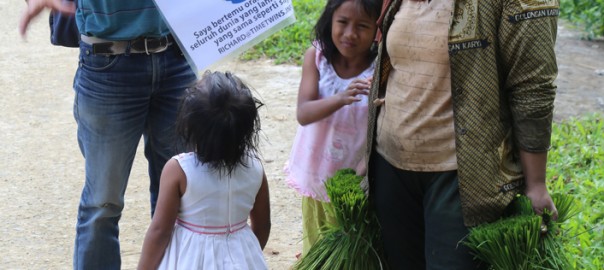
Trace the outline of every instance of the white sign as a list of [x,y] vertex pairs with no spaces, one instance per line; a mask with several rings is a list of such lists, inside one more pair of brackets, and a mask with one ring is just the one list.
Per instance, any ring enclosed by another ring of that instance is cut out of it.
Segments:
[[226,57],[236,55],[258,43],[270,35],[295,21],[293,6],[291,0],[155,0],[155,2],[192,67],[197,72]]

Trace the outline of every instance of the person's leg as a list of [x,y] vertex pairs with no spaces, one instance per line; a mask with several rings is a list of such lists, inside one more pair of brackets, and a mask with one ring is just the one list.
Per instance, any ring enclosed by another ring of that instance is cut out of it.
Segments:
[[422,184],[416,173],[397,169],[390,164],[378,154],[374,152],[371,162],[370,172],[372,179],[370,190],[370,196],[381,227],[381,235],[386,258],[391,270],[406,269],[424,269],[425,265],[424,254],[424,222],[422,201],[423,191]]
[[140,55],[98,56],[91,53],[90,45],[81,44],[80,63],[74,82],[75,97],[74,104],[74,115],[78,128],[78,142],[85,161],[85,182],[81,196],[78,212],[74,253],[74,269],[120,269],[121,260],[120,256],[118,223],[124,204],[124,195],[136,150],[144,128],[150,94],[149,85],[144,83],[153,76],[146,71],[149,65],[148,57]]
[[460,242],[465,238],[469,231],[464,224],[459,193],[457,174],[455,170],[449,172],[435,173],[434,177],[431,181],[424,199],[426,232],[425,236],[427,269],[467,270],[476,269],[485,269],[483,265],[474,260],[467,247]]
[[315,216],[316,212],[316,205],[315,201],[311,198],[307,197],[302,197],[302,241],[303,247],[302,252],[302,256],[305,256],[308,252],[313,243],[315,242],[318,237],[318,232],[316,220]]
[[330,214],[325,208],[325,202],[315,200],[309,197],[302,197],[303,237],[303,245],[302,256],[306,255],[314,244],[320,239],[320,233],[323,228],[329,224],[336,224],[335,217]]
[[196,80],[196,76],[184,58],[180,53],[177,46],[173,45],[166,51],[162,53],[152,55],[153,65],[153,79],[151,87],[151,97],[149,105],[149,112],[144,132],[145,150],[145,155],[148,161],[148,168],[150,179],[150,185],[149,189],[150,193],[151,215],[153,215],[159,190],[159,183],[162,170],[165,164],[170,158],[178,153],[177,146],[179,138],[176,137],[174,126],[180,100],[186,89],[194,84]]

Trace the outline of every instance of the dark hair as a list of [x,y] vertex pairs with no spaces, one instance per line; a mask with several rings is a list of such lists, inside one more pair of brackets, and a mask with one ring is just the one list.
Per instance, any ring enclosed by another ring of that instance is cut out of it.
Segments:
[[176,130],[178,135],[183,138],[184,147],[189,151],[194,151],[199,161],[222,173],[230,174],[238,165],[246,166],[245,157],[257,154],[258,134],[260,127],[260,121],[258,110],[263,104],[253,96],[249,88],[237,77],[231,73],[213,72],[207,71],[194,87],[188,89],[182,100],[176,122]]
[[[338,7],[340,7],[344,2],[351,1],[363,9],[365,13],[376,20],[379,18],[381,12],[382,0],[328,0],[324,9],[317,22],[314,27],[315,40],[319,42],[320,45],[328,63],[331,63],[337,55],[338,51],[332,39],[332,21],[333,15]],[[377,50],[372,50],[370,55],[373,59],[377,54]]]

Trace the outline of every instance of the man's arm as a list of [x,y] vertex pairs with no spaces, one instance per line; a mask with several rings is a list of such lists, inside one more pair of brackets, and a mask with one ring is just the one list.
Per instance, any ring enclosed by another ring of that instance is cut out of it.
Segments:
[[546,182],[546,174],[547,152],[533,153],[522,150],[520,150],[520,156],[524,174],[526,187],[525,190],[525,195],[531,200],[533,209],[537,215],[542,215],[545,208],[548,210],[554,220],[557,219],[557,210],[547,189]]
[[[499,55],[501,56],[505,81],[504,90],[512,113],[514,138],[517,145],[520,150],[520,157],[526,185],[525,195],[530,198],[535,212],[541,215],[546,208],[556,219],[557,211],[548,192],[546,185],[546,174],[547,154],[550,144],[553,109],[556,88],[554,81],[557,75],[557,65],[555,55],[555,45],[557,30],[557,4],[552,1],[535,2],[526,7],[513,0],[504,0],[504,9],[502,14],[498,36],[500,45]],[[541,9],[542,16],[527,18],[523,14]]]
[[73,2],[67,2],[60,0],[27,0],[27,7],[20,18],[19,29],[21,35],[25,36],[28,26],[32,19],[36,17],[46,8],[48,8],[62,13],[71,14],[75,13],[75,6]]

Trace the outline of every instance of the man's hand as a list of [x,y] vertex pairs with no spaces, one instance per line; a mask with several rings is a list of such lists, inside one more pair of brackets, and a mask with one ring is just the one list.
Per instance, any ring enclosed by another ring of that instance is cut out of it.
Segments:
[[557,210],[547,189],[546,182],[546,174],[547,152],[535,153],[528,152],[521,149],[520,152],[520,156],[526,183],[525,194],[531,201],[533,209],[537,215],[543,215],[545,208],[552,215],[552,219],[556,221],[558,214]]
[[75,6],[73,2],[68,2],[60,0],[27,0],[27,8],[23,13],[20,20],[19,26],[19,30],[20,34],[24,37],[28,26],[32,19],[39,15],[45,8],[47,8],[63,13],[67,14],[71,14],[75,13]]
[[548,210],[548,213],[551,214],[553,220],[557,220],[558,214],[557,209],[545,185],[527,185],[527,190],[526,188],[525,194],[531,201],[533,209],[537,215],[543,215],[544,210]]

